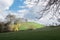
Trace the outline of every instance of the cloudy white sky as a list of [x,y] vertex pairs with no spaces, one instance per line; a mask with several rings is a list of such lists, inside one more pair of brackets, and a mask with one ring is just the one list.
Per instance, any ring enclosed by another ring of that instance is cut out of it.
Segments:
[[[37,4],[38,0],[0,0],[0,11],[1,11],[1,14],[0,15],[3,15],[1,18],[5,15],[5,13],[2,12],[6,12],[6,14],[10,14],[7,11],[10,11],[13,12],[13,15],[15,13],[19,15],[20,14],[20,17],[23,17],[24,16],[25,17],[25,15],[26,15],[26,18],[29,15],[30,18],[32,18],[32,17],[34,18],[34,16],[33,16],[34,14],[32,14],[30,15],[30,12],[29,12],[32,9],[33,6],[35,6]],[[28,13],[28,14],[27,13]],[[4,14],[4,15],[3,14]],[[27,15],[26,14],[27,14]],[[31,17],[30,16],[31,16]]]
[[[18,18],[19,17],[26,18],[30,20],[34,20],[39,23],[46,24],[46,25],[49,24],[49,25],[54,23],[60,24],[58,21],[57,23],[57,19],[56,21],[57,18],[53,17],[55,18],[50,20],[48,19],[51,18],[53,12],[52,11],[48,13],[50,14],[45,15],[47,12],[44,14],[44,17],[38,20],[37,18],[41,17],[42,15],[42,13],[40,11],[44,9],[47,4],[49,0],[0,0],[0,20],[4,19],[3,20],[5,19],[3,18],[5,18],[7,14],[11,13],[12,14],[16,14]],[[54,25],[55,25],[56,24],[54,24]]]

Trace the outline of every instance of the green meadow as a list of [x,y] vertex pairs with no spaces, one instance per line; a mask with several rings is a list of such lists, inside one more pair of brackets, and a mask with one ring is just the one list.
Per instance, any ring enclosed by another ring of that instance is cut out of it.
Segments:
[[26,23],[22,23],[19,29],[20,30],[22,30],[33,29],[41,28],[46,27],[44,25],[32,22],[24,22]]
[[[60,26],[58,27],[47,27],[41,28],[34,30],[27,30],[21,31],[23,30],[16,32],[10,32],[0,33],[0,40],[60,40]],[[29,22],[28,24],[30,24]],[[25,24],[25,26],[26,26],[26,25]]]

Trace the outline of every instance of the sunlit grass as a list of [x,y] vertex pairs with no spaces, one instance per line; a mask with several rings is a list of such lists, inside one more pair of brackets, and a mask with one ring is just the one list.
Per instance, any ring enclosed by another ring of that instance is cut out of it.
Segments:
[[60,40],[60,28],[56,29],[54,29],[50,30],[48,29],[52,29],[50,28],[46,29],[48,30],[49,30],[49,31],[41,30],[43,31],[37,30],[35,30],[31,31],[33,30],[28,30],[15,32],[2,33],[0,33],[0,40]]
[[33,29],[41,28],[46,27],[44,25],[32,22],[25,22],[27,23],[22,23],[19,29],[22,30],[26,30],[30,28]]

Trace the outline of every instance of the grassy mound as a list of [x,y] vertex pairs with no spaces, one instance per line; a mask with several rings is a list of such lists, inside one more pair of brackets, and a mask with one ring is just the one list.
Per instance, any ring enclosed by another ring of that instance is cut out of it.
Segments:
[[22,30],[33,29],[41,28],[46,27],[44,25],[32,22],[25,22],[27,23],[22,23],[22,24],[19,29]]

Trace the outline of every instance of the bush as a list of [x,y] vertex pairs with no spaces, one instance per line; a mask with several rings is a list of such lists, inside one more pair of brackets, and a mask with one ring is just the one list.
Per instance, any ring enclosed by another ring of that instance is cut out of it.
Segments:
[[20,25],[21,24],[12,24],[11,26],[10,24],[9,30],[12,31],[19,31]]

